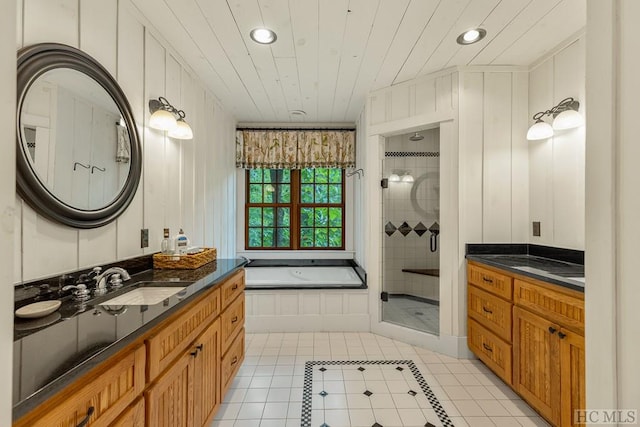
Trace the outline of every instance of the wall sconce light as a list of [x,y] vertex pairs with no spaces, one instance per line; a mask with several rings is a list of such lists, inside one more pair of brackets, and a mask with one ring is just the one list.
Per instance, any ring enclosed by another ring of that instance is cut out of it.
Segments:
[[407,172],[400,175],[395,173],[390,174],[388,178],[388,182],[394,182],[413,183],[414,181],[414,177],[408,172]]
[[149,126],[156,129],[164,131],[168,131],[168,136],[177,139],[189,140],[193,138],[193,132],[191,128],[184,119],[186,115],[183,110],[179,110],[174,107],[163,97],[149,100],[149,108],[151,115],[149,122]]
[[[569,97],[564,99],[557,105],[546,111],[536,113],[533,117],[535,123],[528,129],[527,136],[527,140],[539,140],[548,138],[554,135],[554,130],[563,130],[575,128],[584,125],[584,117],[578,112],[579,106],[579,102],[573,98]],[[550,125],[541,119],[548,115],[554,116],[553,125]]]

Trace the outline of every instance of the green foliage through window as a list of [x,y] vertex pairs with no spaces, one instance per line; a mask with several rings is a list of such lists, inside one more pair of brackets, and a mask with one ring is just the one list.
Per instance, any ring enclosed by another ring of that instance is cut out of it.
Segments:
[[[252,169],[247,172],[247,209],[246,228],[248,249],[328,249],[332,248],[340,249],[344,248],[343,235],[344,220],[343,170],[331,168],[308,168],[299,170],[273,169]],[[292,221],[292,215],[297,215],[296,221]]]

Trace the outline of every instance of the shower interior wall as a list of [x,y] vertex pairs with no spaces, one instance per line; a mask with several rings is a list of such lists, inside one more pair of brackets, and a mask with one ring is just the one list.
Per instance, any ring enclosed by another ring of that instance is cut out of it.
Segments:
[[[410,173],[415,179],[415,183],[389,182],[388,188],[384,189],[382,198],[383,226],[390,222],[397,229],[405,222],[413,229],[421,222],[428,229],[435,221],[439,221],[439,157],[405,156],[385,156],[383,164],[383,175],[386,179],[393,173],[400,175]],[[384,290],[391,294],[402,294],[416,296],[439,301],[439,277],[403,272],[402,269],[439,269],[439,250],[430,252],[430,232],[426,231],[421,237],[413,230],[404,236],[398,229],[389,237],[383,230],[382,238],[384,250],[383,255],[383,268]],[[410,134],[400,135],[387,138],[385,146],[385,152],[439,152],[439,128],[419,132],[425,139],[418,141],[409,141]]]

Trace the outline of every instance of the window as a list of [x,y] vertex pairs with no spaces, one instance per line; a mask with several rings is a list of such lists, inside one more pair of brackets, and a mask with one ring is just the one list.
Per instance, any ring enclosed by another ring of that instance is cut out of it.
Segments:
[[344,249],[344,173],[342,169],[332,168],[308,168],[295,170],[281,169],[253,169],[247,171],[245,242],[246,249]]

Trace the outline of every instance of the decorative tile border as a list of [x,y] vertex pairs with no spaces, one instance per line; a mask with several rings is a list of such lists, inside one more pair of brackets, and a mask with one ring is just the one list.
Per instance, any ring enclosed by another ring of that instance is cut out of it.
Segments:
[[[313,366],[322,365],[321,371],[326,370],[325,366],[336,365],[407,365],[414,378],[418,383],[433,409],[444,427],[455,427],[453,423],[426,381],[412,360],[370,360],[366,361],[306,361],[305,366],[301,418],[301,427],[311,427],[313,383]],[[376,422],[372,427],[384,427]],[[404,368],[399,366],[395,368],[401,372]],[[411,390],[409,392],[413,397],[417,394]],[[361,366],[357,369],[362,371],[366,369]],[[331,427],[324,424],[319,427]],[[427,422],[426,426],[433,425]],[[323,389],[322,393],[326,393]]]
[[441,153],[437,152],[385,152],[385,157],[439,157]]

